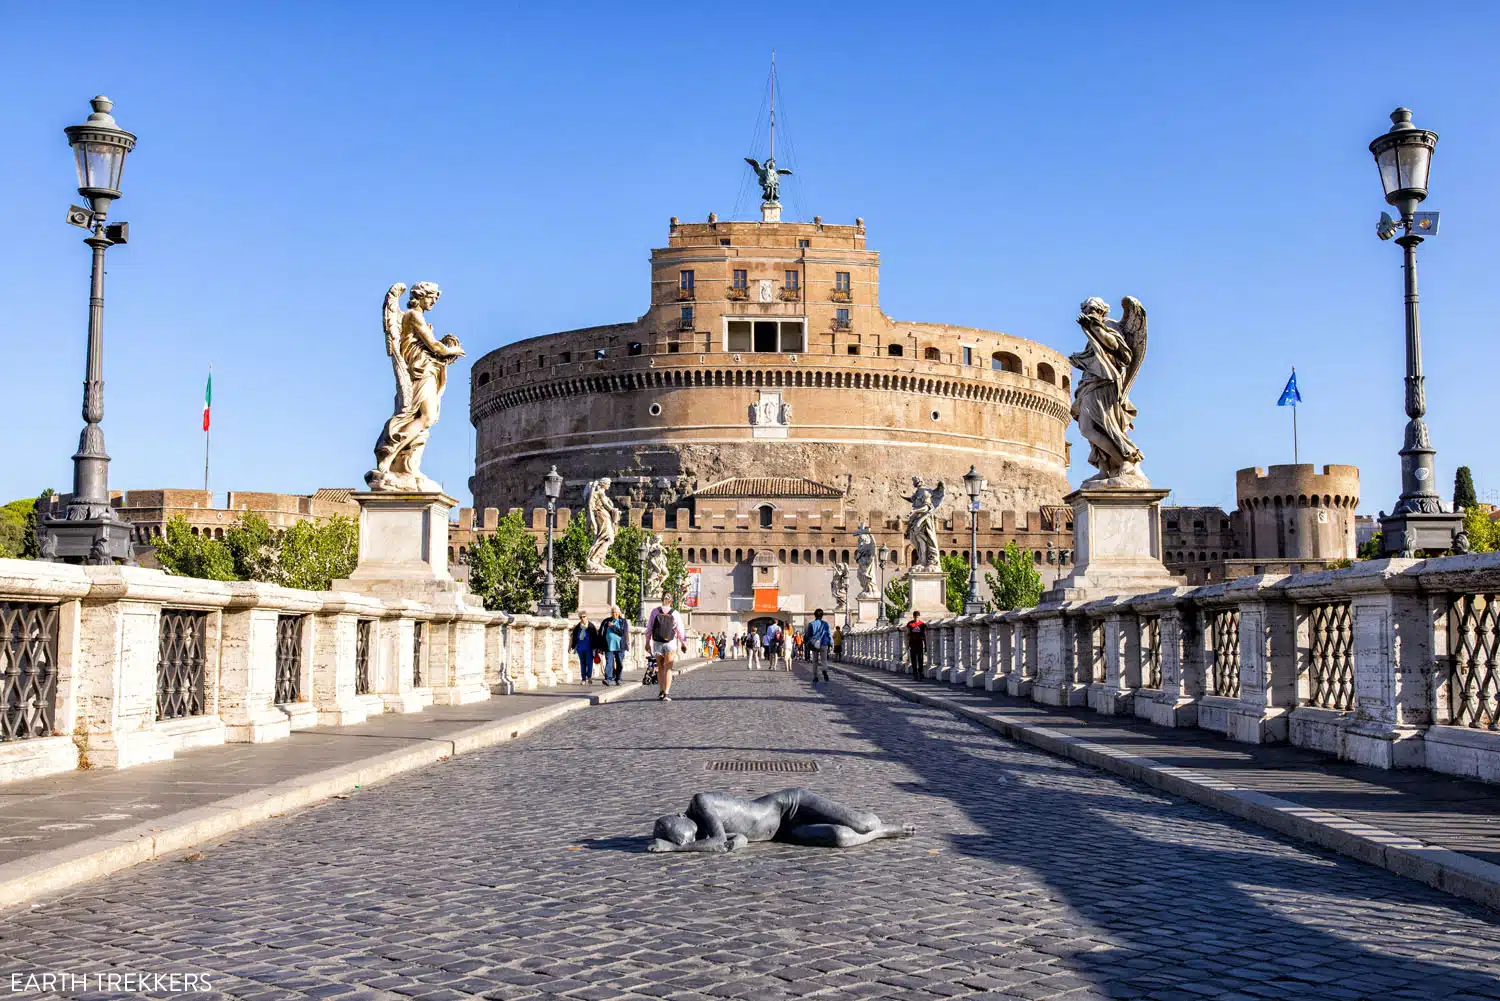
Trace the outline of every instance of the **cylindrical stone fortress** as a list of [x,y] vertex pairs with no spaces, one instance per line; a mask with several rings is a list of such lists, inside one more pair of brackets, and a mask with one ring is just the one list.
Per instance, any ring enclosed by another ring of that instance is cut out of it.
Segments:
[[471,368],[471,418],[477,433],[476,466],[471,485],[477,507],[531,507],[542,502],[541,480],[553,463],[568,479],[568,502],[588,478],[611,475],[616,496],[634,505],[670,507],[702,487],[733,477],[805,477],[843,490],[854,511],[899,511],[914,473],[949,485],[950,512],[966,502],[960,479],[972,464],[989,480],[983,506],[990,511],[1029,511],[1059,503],[1066,491],[1070,364],[1055,350],[1005,333],[888,318],[878,307],[878,253],[866,249],[865,227],[814,223],[718,222],[671,224],[668,246],[652,251],[651,307],[638,321],[533,337],[490,351]]
[[1352,558],[1358,553],[1355,538],[1355,515],[1359,500],[1359,468],[1348,465],[1325,465],[1320,474],[1312,464],[1270,466],[1269,471],[1255,466],[1236,472],[1236,491],[1247,559]]

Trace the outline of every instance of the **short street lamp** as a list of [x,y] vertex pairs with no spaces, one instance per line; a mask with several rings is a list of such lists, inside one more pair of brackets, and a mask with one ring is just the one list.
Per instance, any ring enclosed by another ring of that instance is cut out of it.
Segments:
[[546,530],[545,589],[544,598],[537,606],[537,614],[546,617],[560,617],[560,608],[556,594],[554,570],[554,552],[553,543],[556,515],[556,505],[561,493],[563,479],[554,464],[544,479],[544,490],[547,500]]
[[1462,514],[1445,511],[1436,489],[1434,454],[1424,416],[1426,411],[1424,378],[1422,372],[1416,257],[1416,248],[1427,235],[1437,235],[1438,213],[1415,211],[1427,196],[1429,169],[1438,134],[1414,127],[1410,109],[1399,108],[1391,114],[1392,130],[1374,140],[1369,147],[1376,160],[1386,199],[1399,212],[1399,221],[1382,212],[1376,233],[1383,241],[1394,236],[1404,252],[1406,369],[1405,382],[1405,409],[1409,418],[1400,455],[1402,462],[1402,492],[1391,514],[1382,519],[1382,547],[1384,554],[1412,556],[1421,550],[1447,550],[1462,525]]
[[976,467],[971,465],[971,469],[963,478],[965,486],[970,498],[971,546],[970,572],[968,591],[964,606],[964,614],[976,614],[985,612],[984,602],[979,598],[978,587],[979,568],[977,542],[977,518],[980,508],[980,497],[986,485],[984,478],[978,473]]
[[43,559],[107,565],[118,559],[133,564],[132,528],[111,508],[107,477],[109,458],[105,450],[101,425],[103,414],[103,288],[105,252],[110,246],[128,242],[128,224],[106,222],[111,201],[121,196],[120,183],[126,155],[135,147],[136,136],[119,128],[109,113],[113,102],[101,95],[91,100],[93,111],[84,123],[64,129],[75,155],[79,193],[89,201],[89,209],[71,205],[66,221],[90,232],[84,242],[92,248],[91,290],[82,414],[85,423],[75,455],[72,491],[62,519],[44,519],[39,526],[38,541]]

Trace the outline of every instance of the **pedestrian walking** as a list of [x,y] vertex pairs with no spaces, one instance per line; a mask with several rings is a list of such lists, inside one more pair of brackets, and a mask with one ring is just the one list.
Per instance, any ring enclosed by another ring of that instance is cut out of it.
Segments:
[[586,612],[578,612],[578,621],[570,632],[570,647],[579,657],[581,683],[591,685],[593,681],[593,669],[596,658],[601,658],[604,647],[603,639],[598,628],[590,622]]
[[835,626],[832,633],[833,654],[834,660],[842,663],[843,633],[841,626]]
[[604,646],[604,684],[608,685],[612,683],[617,686],[622,685],[625,656],[629,648],[629,624],[618,606],[612,606],[610,617],[605,620],[600,629]]
[[752,628],[746,636],[747,670],[754,670],[765,667],[762,651],[762,645],[760,633]]
[[832,635],[829,625],[824,619],[824,609],[816,608],[814,614],[814,619],[806,626],[804,642],[812,669],[814,684],[818,682],[820,670],[823,682],[830,680],[826,667],[826,658],[828,650],[832,645]]
[[793,636],[790,621],[782,620],[778,625],[778,657],[784,670],[791,673],[791,658],[794,647]]
[[906,633],[912,673],[915,678],[920,679],[925,677],[925,631],[926,625],[917,610],[913,609],[911,613],[911,619],[905,624],[904,629]]
[[673,665],[678,652],[687,652],[687,641],[680,617],[674,608],[672,595],[667,594],[662,597],[660,605],[652,611],[647,624],[647,635],[652,653],[657,657],[658,666],[659,702],[671,702],[670,693]]

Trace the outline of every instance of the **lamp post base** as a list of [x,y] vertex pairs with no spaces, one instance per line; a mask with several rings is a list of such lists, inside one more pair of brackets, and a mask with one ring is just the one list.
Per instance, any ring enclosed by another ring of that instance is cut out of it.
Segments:
[[1461,512],[1423,513],[1411,512],[1389,515],[1381,520],[1382,556],[1398,557],[1406,553],[1415,553],[1425,550],[1445,551],[1452,548],[1455,534],[1462,528],[1464,517]]
[[41,519],[38,529],[38,542],[42,561],[108,565],[118,560],[130,565],[135,565],[134,546],[131,536],[132,526],[110,509],[101,517],[75,520],[57,519]]

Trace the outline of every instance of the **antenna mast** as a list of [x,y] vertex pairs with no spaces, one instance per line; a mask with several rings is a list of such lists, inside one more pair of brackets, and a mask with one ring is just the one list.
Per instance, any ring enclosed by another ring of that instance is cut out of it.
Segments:
[[770,101],[770,159],[774,161],[775,139],[775,91],[776,83],[775,60],[775,52],[773,48],[771,56],[771,78]]

